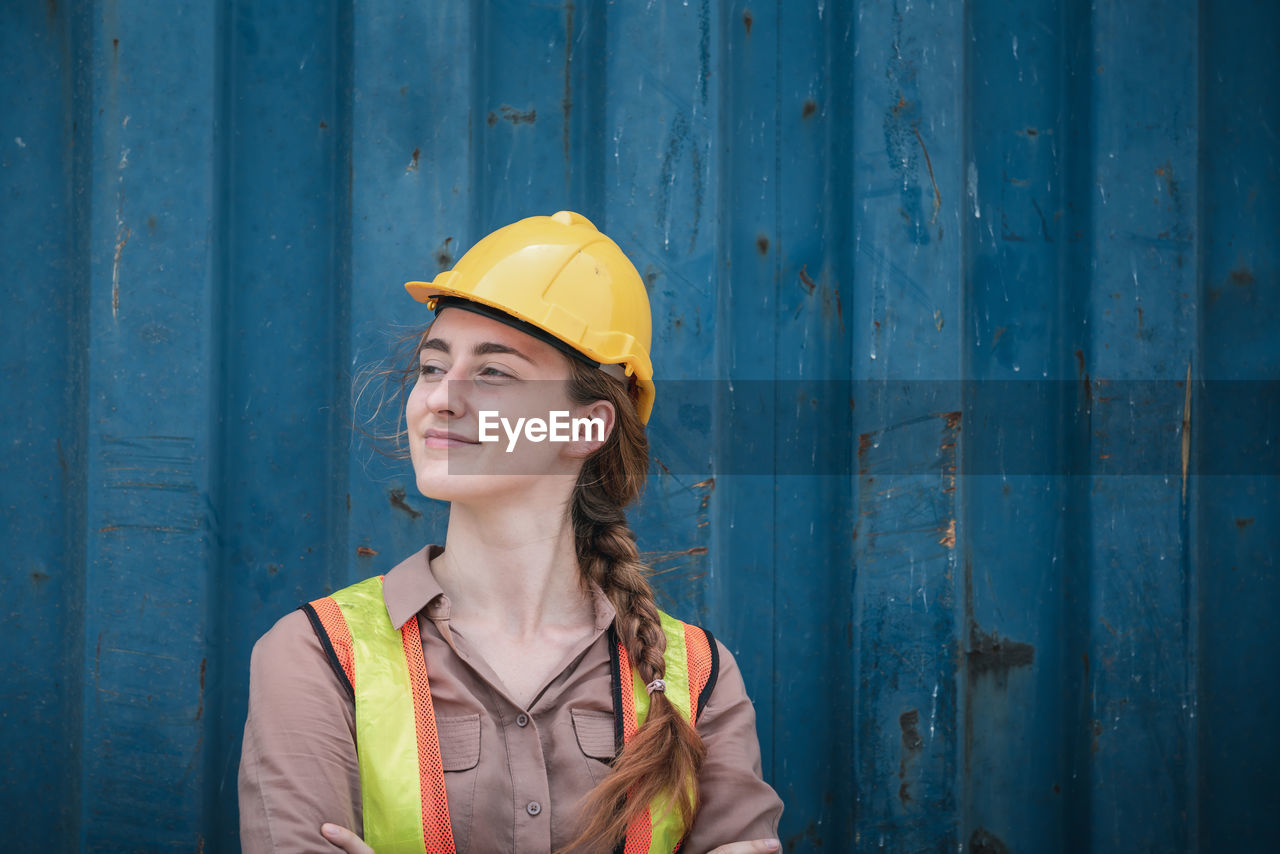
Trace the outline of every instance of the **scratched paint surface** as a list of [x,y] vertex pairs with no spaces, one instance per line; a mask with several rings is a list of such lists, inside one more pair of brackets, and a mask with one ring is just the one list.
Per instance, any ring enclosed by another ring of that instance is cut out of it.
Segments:
[[351,424],[376,404],[358,393],[363,375],[424,321],[399,284],[447,268],[484,233],[517,217],[571,207],[621,242],[646,280],[653,308],[659,394],[649,489],[632,517],[666,608],[707,626],[735,652],[756,705],[764,772],[788,804],[781,831],[787,851],[1266,851],[1277,834],[1280,699],[1271,654],[1280,644],[1280,473],[1274,439],[1280,418],[1277,266],[1280,15],[1273,5],[1011,0],[752,3],[730,0],[437,3],[58,3],[3,4],[1,30],[0,138],[5,404],[0,410],[0,526],[7,551],[0,714],[7,751],[0,800],[15,849],[237,851],[235,784],[252,642],[297,603],[385,569],[443,532],[444,508],[417,495],[407,462],[383,457]]

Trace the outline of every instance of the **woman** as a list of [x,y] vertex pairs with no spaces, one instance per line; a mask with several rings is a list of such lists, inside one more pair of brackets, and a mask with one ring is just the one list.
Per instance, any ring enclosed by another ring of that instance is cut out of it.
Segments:
[[[649,462],[644,428],[653,404],[649,305],[643,282],[619,248],[579,214],[523,219],[486,237],[433,283],[408,282],[409,293],[437,312],[419,345],[420,372],[407,401],[404,424],[418,487],[424,495],[451,503],[444,546],[428,546],[388,572],[313,602],[281,619],[254,647],[239,785],[242,845],[246,854],[264,851],[430,852],[667,851],[737,853],[776,851],[781,800],[761,778],[754,712],[731,653],[710,635],[658,611],[623,510],[641,490]],[[557,412],[584,427],[558,436],[509,426],[553,421]]]

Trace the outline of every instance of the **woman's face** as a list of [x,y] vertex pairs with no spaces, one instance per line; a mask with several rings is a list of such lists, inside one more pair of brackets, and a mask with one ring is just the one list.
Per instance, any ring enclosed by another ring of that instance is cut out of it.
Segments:
[[[568,358],[549,344],[497,321],[462,309],[446,308],[436,317],[419,352],[419,374],[405,407],[410,450],[418,487],[425,496],[447,501],[495,499],[533,490],[545,477],[566,478],[570,489],[585,456],[600,446],[613,425],[613,407],[603,400],[587,406],[574,406],[567,397]],[[571,423],[573,418],[600,418],[605,422],[603,431],[580,430],[575,441],[571,430],[555,430],[538,431],[536,418],[551,428],[554,422]]]

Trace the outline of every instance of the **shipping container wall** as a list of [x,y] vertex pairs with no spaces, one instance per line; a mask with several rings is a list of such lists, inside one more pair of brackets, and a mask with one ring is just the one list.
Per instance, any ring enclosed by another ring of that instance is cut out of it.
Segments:
[[648,491],[631,516],[665,608],[711,629],[737,656],[756,706],[765,775],[787,803],[781,831],[786,851],[1158,852],[1271,851],[1280,835],[1280,694],[1273,655],[1280,646],[1280,357],[1277,231],[1280,227],[1280,8],[1268,0],[865,0],[587,0],[548,2],[14,0],[0,11],[0,254],[4,406],[0,408],[0,533],[3,537],[0,807],[11,848],[44,851],[238,851],[236,780],[253,641],[297,604],[381,571],[443,534],[447,508],[418,494],[408,461],[381,454],[399,399],[376,376],[428,317],[401,283],[435,276],[490,230],[528,215],[575,209],[616,239],[643,273],[652,305],[658,390]]

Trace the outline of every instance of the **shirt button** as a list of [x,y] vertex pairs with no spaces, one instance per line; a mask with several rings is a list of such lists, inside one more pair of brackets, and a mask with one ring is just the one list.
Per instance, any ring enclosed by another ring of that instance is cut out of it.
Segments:
[[527,715],[522,713],[517,716],[516,722],[519,727],[525,727],[529,723],[529,719]]
[[541,807],[539,803],[535,801],[532,801],[527,804],[526,809],[529,815],[534,816],[538,815],[541,811]]

